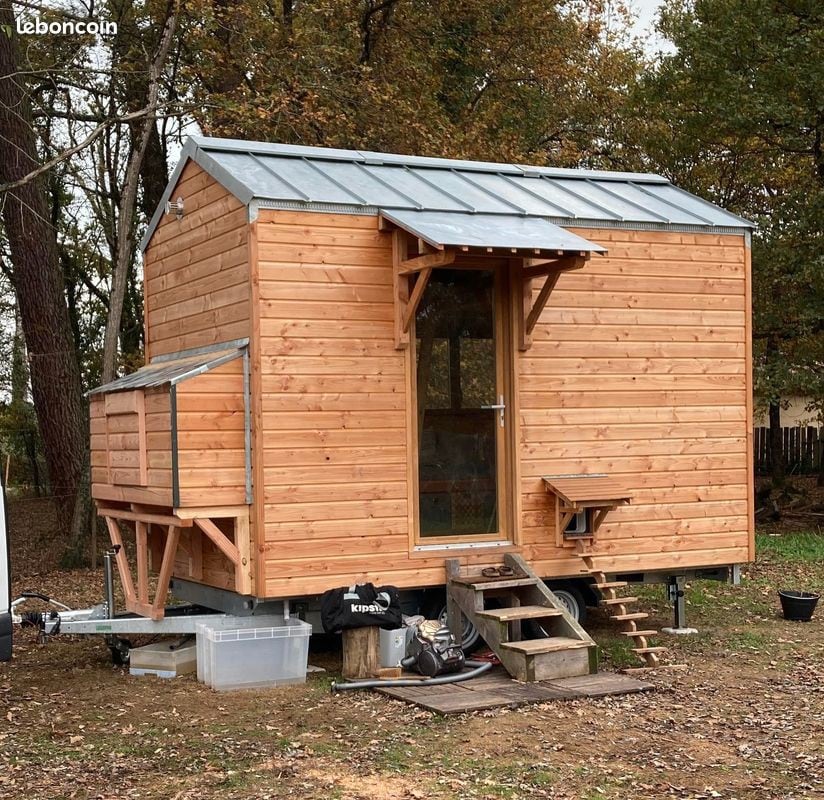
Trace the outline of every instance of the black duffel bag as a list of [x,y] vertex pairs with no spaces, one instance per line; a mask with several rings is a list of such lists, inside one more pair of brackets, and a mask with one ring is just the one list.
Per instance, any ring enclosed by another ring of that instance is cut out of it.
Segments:
[[324,630],[328,633],[338,633],[344,629],[377,626],[387,629],[394,629],[402,626],[402,615],[398,588],[391,586],[376,588],[371,582],[352,586],[333,589],[324,593],[321,599],[321,619]]

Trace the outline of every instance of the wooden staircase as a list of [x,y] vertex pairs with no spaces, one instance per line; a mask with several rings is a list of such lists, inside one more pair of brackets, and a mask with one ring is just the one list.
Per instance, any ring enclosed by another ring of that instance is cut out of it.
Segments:
[[617,590],[626,588],[628,584],[622,581],[608,581],[605,573],[597,568],[594,555],[588,549],[591,539],[581,538],[576,541],[576,551],[586,565],[594,581],[594,585],[602,594],[601,606],[607,609],[611,619],[621,627],[621,634],[634,640],[633,651],[645,665],[640,668],[623,670],[629,672],[656,668],[660,666],[660,656],[668,648],[650,645],[649,638],[658,634],[657,630],[643,629],[643,621],[649,616],[646,612],[632,611],[632,606],[638,602],[638,597],[619,595]]
[[[461,630],[461,614],[470,620],[510,674],[518,680],[528,682],[587,675],[598,671],[598,647],[583,629],[569,614],[556,597],[519,555],[505,554],[505,565],[513,570],[513,576],[484,577],[479,567],[463,570],[457,560],[447,560],[447,604],[451,630],[456,633]],[[545,636],[530,639],[528,627],[535,624]]]

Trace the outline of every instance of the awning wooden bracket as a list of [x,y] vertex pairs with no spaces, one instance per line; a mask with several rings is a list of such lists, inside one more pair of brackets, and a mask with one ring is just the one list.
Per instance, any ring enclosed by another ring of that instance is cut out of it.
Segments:
[[392,231],[393,241],[393,278],[395,349],[403,349],[409,346],[409,332],[417,310],[434,268],[446,266],[454,263],[457,254],[453,251],[439,250],[408,258],[408,242],[407,233],[403,230],[398,228]]
[[[454,265],[461,252],[469,252],[469,247],[436,248],[421,239],[417,239],[417,255],[410,257],[409,248],[416,246],[406,230],[382,219],[381,230],[391,230],[393,267],[394,335],[396,350],[409,347],[411,329],[416,313],[434,269]],[[531,347],[532,333],[562,273],[583,268],[591,256],[589,252],[550,251],[551,255],[543,256],[541,249],[532,249],[528,255],[512,247],[509,261],[513,274],[517,279],[514,286],[520,286],[520,296],[517,305],[518,347],[523,352]],[[501,248],[486,247],[486,253],[474,253],[477,257],[489,256],[502,257]],[[537,297],[533,300],[532,281],[536,278],[545,278]]]
[[[587,263],[588,255],[570,256],[549,260],[529,258],[524,258],[520,268],[521,290],[521,303],[518,316],[518,343],[520,351],[525,351],[531,348],[533,331],[561,275],[565,272],[580,269]],[[544,282],[537,296],[533,301],[532,279],[545,276]]]

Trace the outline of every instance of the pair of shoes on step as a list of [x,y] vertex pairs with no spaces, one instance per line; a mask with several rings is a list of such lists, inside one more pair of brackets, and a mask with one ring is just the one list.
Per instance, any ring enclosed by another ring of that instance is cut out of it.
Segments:
[[510,577],[515,575],[515,570],[511,567],[502,565],[497,567],[494,566],[482,568],[481,572],[482,576],[491,578],[494,577]]

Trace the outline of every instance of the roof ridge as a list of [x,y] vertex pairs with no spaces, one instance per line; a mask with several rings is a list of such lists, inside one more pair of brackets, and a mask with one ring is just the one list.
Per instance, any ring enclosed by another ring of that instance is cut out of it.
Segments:
[[577,168],[552,167],[538,165],[468,160],[324,147],[191,135],[189,139],[201,150],[207,151],[250,153],[319,160],[346,161],[375,166],[402,166],[510,174],[526,177],[535,175],[582,180],[590,179],[594,177],[605,180],[625,181],[630,180],[647,183],[670,184],[668,179],[655,173],[643,173]]

